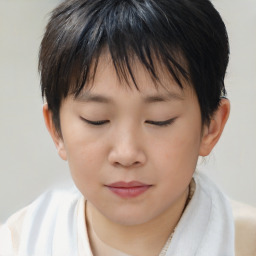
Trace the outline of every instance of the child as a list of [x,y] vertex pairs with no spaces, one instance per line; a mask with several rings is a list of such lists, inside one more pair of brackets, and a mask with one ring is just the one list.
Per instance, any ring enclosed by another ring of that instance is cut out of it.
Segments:
[[208,156],[221,135],[229,115],[230,106],[226,96],[224,81],[229,55],[228,37],[221,17],[208,0],[67,0],[54,10],[46,30],[41,46],[39,64],[41,75],[42,94],[46,101],[43,110],[46,125],[61,158],[68,161],[73,180],[78,190],[56,191],[47,192],[30,205],[8,219],[0,232],[0,255],[39,256],[91,255],[98,256],[151,256],[162,255],[189,256],[194,255],[231,256],[235,254],[234,223],[230,203],[226,197],[208,178],[195,172],[198,156]]

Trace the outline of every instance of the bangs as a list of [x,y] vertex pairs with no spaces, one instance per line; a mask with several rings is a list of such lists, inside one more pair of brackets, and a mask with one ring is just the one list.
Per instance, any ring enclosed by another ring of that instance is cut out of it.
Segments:
[[[89,79],[94,79],[96,72],[100,56],[104,53],[109,52],[113,66],[119,79],[125,81],[128,86],[132,86],[127,80],[131,78],[134,86],[139,90],[139,86],[133,73],[133,62],[136,58],[145,67],[156,84],[161,84],[156,66],[160,63],[170,74],[178,85],[182,88],[181,76],[188,80],[188,72],[186,71],[184,58],[180,47],[181,43],[175,29],[167,34],[165,26],[168,21],[159,8],[154,7],[154,1],[147,5],[147,9],[138,1],[119,1],[110,1],[108,6],[105,2],[105,7],[100,6],[101,1],[98,1],[98,5],[90,1],[86,1],[86,9],[80,4],[65,7],[62,11],[58,10],[53,13],[52,20],[58,20],[62,27],[56,30],[58,41],[52,42],[55,47],[44,47],[45,50],[50,49],[54,49],[51,53],[41,50],[40,54],[49,57],[47,68],[48,74],[53,73],[55,74],[54,78],[50,76],[41,76],[50,79],[46,82],[42,81],[42,85],[52,83],[51,90],[54,90],[54,94],[64,98],[69,94],[74,94],[76,97],[88,83]],[[47,96],[47,88],[43,88],[42,94]],[[44,41],[52,41],[46,35]],[[52,32],[49,26],[47,30]],[[54,67],[51,63],[55,63]]]

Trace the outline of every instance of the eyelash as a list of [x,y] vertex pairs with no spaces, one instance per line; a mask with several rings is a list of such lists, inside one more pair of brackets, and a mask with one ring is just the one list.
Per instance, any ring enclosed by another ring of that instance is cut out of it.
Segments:
[[[159,126],[161,126],[162,127],[171,125],[175,120],[177,118],[173,118],[163,121],[152,121],[148,120],[144,122],[150,124],[154,125]],[[88,120],[84,118],[81,117],[82,120],[91,125],[98,126],[100,126],[105,124],[109,122],[109,120],[104,120],[94,121]]]
[[104,120],[94,121],[88,120],[84,118],[80,117],[81,119],[87,123],[92,125],[97,126],[103,125],[109,122],[108,120]]
[[177,117],[173,118],[163,121],[146,121],[146,123],[154,125],[160,126],[162,127],[171,125],[175,120],[176,118]]

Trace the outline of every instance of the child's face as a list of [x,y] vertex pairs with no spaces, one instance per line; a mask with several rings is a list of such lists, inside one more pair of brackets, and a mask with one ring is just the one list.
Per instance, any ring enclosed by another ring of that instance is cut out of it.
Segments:
[[[120,85],[113,66],[105,59],[101,58],[96,75],[93,88],[89,91],[83,91],[77,99],[69,97],[63,101],[60,110],[62,137],[59,142],[59,153],[63,159],[67,159],[70,167],[71,173],[75,183],[86,199],[90,201],[92,205],[106,217],[114,222],[129,225],[141,224],[156,218],[176,204],[185,194],[195,169],[200,151],[202,131],[201,114],[197,99],[191,88],[186,84],[184,90],[180,89],[167,74],[162,71],[162,82],[168,87],[168,91],[159,86],[158,91],[146,70],[139,64],[134,65],[136,80],[140,90],[126,88],[124,84]],[[126,184],[129,188],[113,188],[117,186],[124,186],[120,182],[135,182],[139,184]],[[89,124],[85,119],[99,124]],[[171,119],[170,123],[164,121]],[[130,188],[138,185],[138,188]]]

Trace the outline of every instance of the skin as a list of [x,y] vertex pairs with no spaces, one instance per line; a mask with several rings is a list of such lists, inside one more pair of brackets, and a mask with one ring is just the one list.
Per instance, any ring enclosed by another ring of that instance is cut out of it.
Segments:
[[[43,111],[46,125],[52,137],[61,158],[68,161],[73,180],[78,188],[87,200],[87,214],[91,215],[91,220],[88,224],[89,236],[92,227],[101,240],[112,247],[132,255],[158,255],[166,240],[177,224],[183,212],[188,193],[188,188],[197,163],[198,157],[208,155],[218,140],[228,118],[230,106],[228,100],[223,99],[219,108],[214,115],[209,125],[202,125],[200,109],[197,98],[191,86],[185,83],[183,91],[163,69],[159,69],[161,82],[167,90],[160,85],[157,90],[150,76],[140,63],[135,62],[133,66],[135,75],[140,91],[134,87],[128,88],[125,82],[119,80],[107,55],[103,55],[100,59],[93,85],[89,91],[84,88],[80,96],[76,99],[71,95],[62,101],[60,110],[61,132],[62,136],[58,135],[52,122],[52,115],[45,103]],[[119,181],[138,181],[151,186],[146,192],[134,198],[122,198],[113,193],[106,185]],[[85,120],[96,121],[107,120],[101,125],[92,124]],[[169,125],[160,126],[158,122],[173,119]],[[95,246],[95,242],[91,240],[92,250]]]

